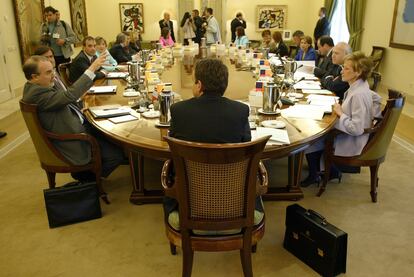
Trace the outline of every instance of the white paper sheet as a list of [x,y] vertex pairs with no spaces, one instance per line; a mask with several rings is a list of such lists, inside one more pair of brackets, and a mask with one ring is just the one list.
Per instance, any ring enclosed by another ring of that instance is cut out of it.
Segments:
[[120,78],[124,78],[128,76],[129,74],[126,72],[109,72],[106,77],[107,78],[113,78],[115,79]]
[[97,94],[102,93],[112,93],[116,92],[117,88],[117,86],[93,86],[89,89],[89,93]]
[[326,109],[322,106],[315,106],[303,104],[294,104],[296,105],[290,107],[286,109],[283,109],[281,113],[283,117],[292,118],[304,118],[308,119],[321,120],[323,117]]
[[123,116],[113,117],[108,120],[116,124],[130,121],[137,120],[138,120],[138,118],[134,116],[130,115],[125,115]]
[[127,106],[113,105],[103,105],[105,106],[101,106],[89,107],[89,109],[92,114],[95,118],[106,118],[113,117],[130,114],[131,110],[131,108]]
[[262,137],[269,135],[271,135],[270,142],[270,144],[280,144],[278,145],[286,144],[290,144],[290,142],[287,130],[283,129],[279,129],[262,127],[257,127],[255,132],[252,131],[252,138],[256,139]]
[[302,92],[306,94],[317,94],[326,95],[330,95],[333,93],[330,91],[325,89],[315,90],[302,89]]
[[301,89],[316,90],[321,90],[320,83],[315,81],[304,80],[294,85],[294,88],[297,89]]

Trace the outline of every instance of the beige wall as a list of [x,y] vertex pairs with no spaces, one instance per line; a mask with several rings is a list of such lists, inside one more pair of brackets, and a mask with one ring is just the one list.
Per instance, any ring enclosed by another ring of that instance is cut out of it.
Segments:
[[394,7],[395,0],[382,0],[380,6],[378,0],[367,0],[367,5],[365,10],[364,25],[365,29],[363,35],[361,48],[366,54],[370,54],[373,45],[387,47],[384,59],[381,65],[380,70],[383,76],[382,84],[387,87],[398,89],[406,93],[413,99],[414,97],[414,74],[412,69],[414,60],[414,51],[407,50],[389,47],[390,36],[392,24]]

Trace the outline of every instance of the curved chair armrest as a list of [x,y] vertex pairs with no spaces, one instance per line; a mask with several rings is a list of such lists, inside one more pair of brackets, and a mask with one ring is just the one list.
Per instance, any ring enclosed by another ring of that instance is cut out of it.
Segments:
[[73,134],[57,134],[46,131],[44,131],[46,136],[51,139],[55,140],[64,141],[69,141],[76,140],[85,141],[89,142],[91,146],[92,158],[94,160],[100,163],[101,161],[101,157],[100,152],[99,145],[97,141],[94,137],[90,135],[85,133]]
[[258,180],[256,183],[256,195],[258,196],[266,194],[266,193],[268,189],[268,174],[266,169],[262,162],[262,161],[259,162],[258,171]]
[[173,179],[172,181],[171,175],[173,164],[172,160],[166,160],[164,164],[162,169],[161,176],[161,184],[164,190],[166,196],[173,197],[171,198],[176,198],[176,194]]

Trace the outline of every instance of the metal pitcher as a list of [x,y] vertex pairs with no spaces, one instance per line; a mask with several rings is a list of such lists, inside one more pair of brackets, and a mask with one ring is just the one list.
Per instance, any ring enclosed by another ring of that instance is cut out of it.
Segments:
[[129,78],[128,82],[132,85],[135,86],[140,84],[140,66],[139,62],[135,61],[131,61],[127,63],[128,65]]
[[284,65],[285,71],[285,75],[289,75],[289,73],[294,74],[296,71],[298,67],[296,61],[292,59],[289,58],[285,61]]
[[262,58],[265,59],[269,59],[269,54],[270,48],[266,47],[263,47],[261,53],[262,51]]
[[140,53],[141,57],[141,61],[143,65],[144,67],[146,63],[149,59],[149,56],[151,51],[147,49],[142,49]]
[[159,94],[158,101],[159,99],[160,116],[159,120],[160,124],[165,124],[165,125],[169,124],[171,118],[170,111],[170,106],[173,104],[174,100],[174,94],[170,91],[163,91],[163,92]]
[[263,112],[268,113],[272,113],[276,111],[277,105],[280,98],[280,88],[274,83],[269,82],[264,86],[263,97]]

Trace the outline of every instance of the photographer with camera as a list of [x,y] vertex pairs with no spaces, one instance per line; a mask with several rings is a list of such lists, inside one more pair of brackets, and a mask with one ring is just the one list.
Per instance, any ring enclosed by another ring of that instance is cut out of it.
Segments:
[[56,63],[56,69],[58,69],[59,64],[69,62],[71,57],[73,53],[72,44],[76,42],[76,37],[70,25],[63,21],[59,20],[58,16],[59,12],[51,6],[47,6],[44,11],[44,14],[46,18],[46,22],[42,24],[41,29],[41,44],[51,47],[53,50]]

